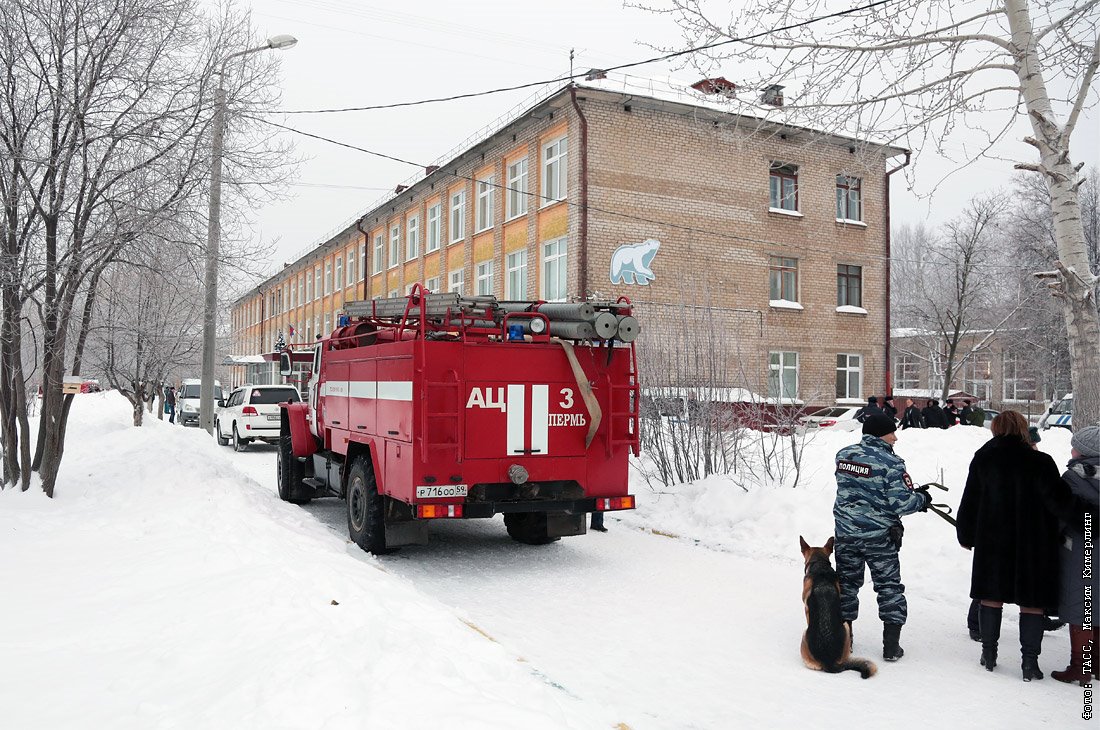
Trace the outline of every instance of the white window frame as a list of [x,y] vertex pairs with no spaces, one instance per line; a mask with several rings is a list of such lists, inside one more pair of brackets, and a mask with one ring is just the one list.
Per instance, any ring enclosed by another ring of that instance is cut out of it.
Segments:
[[495,176],[490,176],[476,180],[475,234],[492,228],[494,223],[494,208]]
[[[799,272],[799,259],[787,256],[770,256],[769,261],[769,298],[773,301],[780,301],[799,302]],[[784,296],[786,287],[784,279],[789,275],[793,275],[793,298]],[[774,285],[778,282],[778,292],[779,296],[775,296]],[[785,262],[794,261],[793,266]]]
[[458,269],[449,272],[449,292],[453,292],[457,293],[461,296],[464,295],[464,269]]
[[333,276],[332,278],[332,260],[326,260],[324,270],[324,288],[323,292],[326,297],[332,293]]
[[354,285],[356,281],[356,251],[353,249],[348,251],[346,255],[345,272],[345,287],[350,287]]
[[552,240],[544,242],[541,246],[541,250],[543,262],[543,272],[541,284],[542,289],[541,298],[547,301],[566,301],[568,289],[568,256],[567,237],[563,236]]
[[525,157],[507,166],[507,179],[506,220],[511,220],[526,214],[528,210],[528,161]]
[[400,291],[397,289],[393,289],[389,291],[388,296],[390,298],[396,298],[400,295]]
[[506,263],[505,300],[522,300],[526,298],[527,286],[527,249],[520,249],[507,254],[505,258]]
[[[838,375],[837,390],[836,397],[838,401],[851,399],[862,400],[862,390],[863,380],[862,355],[857,353],[838,353],[836,370]],[[840,383],[839,379],[840,373],[844,373],[844,393],[840,392]],[[851,380],[854,373],[856,380],[856,388],[853,394]]]
[[[1005,352],[1002,355],[1002,400],[1008,402],[1028,402],[1042,399],[1039,393],[1037,378],[1025,376],[1021,376],[1021,359],[1017,353]],[[1030,391],[1030,397],[1021,397],[1021,391],[1026,395]],[[1030,383],[1030,389],[1025,385],[1020,385]]]
[[493,269],[493,261],[490,259],[476,263],[476,291],[479,296],[494,294]]
[[566,199],[568,192],[567,176],[568,144],[567,136],[563,135],[544,144],[541,149],[542,193],[542,206],[544,207]]
[[314,299],[318,300],[323,296],[322,289],[322,268],[319,264],[314,271]]
[[[837,212],[836,219],[843,222],[855,222],[862,223],[863,219],[862,184],[862,178],[845,175],[836,175]],[[854,201],[856,216],[851,215]]]
[[[772,161],[769,168],[769,210],[775,212],[796,214],[800,212],[799,179],[799,165]],[[793,179],[792,189],[788,192],[784,190],[784,182]]]
[[426,252],[432,252],[438,250],[441,245],[441,227],[442,203],[437,203],[427,209],[426,227],[427,229]]
[[406,255],[405,260],[410,261],[416,259],[419,254],[419,244],[420,240],[419,231],[419,216],[415,214],[409,216],[406,220]]
[[920,364],[917,356],[911,353],[899,353],[895,362],[895,388],[900,389],[916,389],[920,387]]
[[390,227],[390,232],[389,261],[388,268],[392,269],[397,267],[400,263],[401,245],[401,227],[399,223]]
[[438,293],[441,291],[440,286],[440,278],[439,276],[428,278],[425,282],[425,288],[431,293]]
[[385,233],[379,233],[375,235],[372,266],[372,273],[380,273],[385,267],[384,257],[385,253]]
[[[964,365],[963,390],[975,396],[978,401],[988,402],[992,398],[993,372],[993,360],[992,355],[987,349],[973,353]],[[985,372],[981,372],[979,367],[983,364],[987,366]],[[978,375],[988,375],[979,380]]]
[[451,195],[450,196],[450,214],[449,239],[450,243],[456,243],[464,240],[465,236],[466,200],[466,191],[463,189]]
[[366,279],[366,274],[367,270],[366,265],[366,257],[367,245],[365,241],[359,248],[359,259],[358,266],[359,264],[358,278],[364,280]]
[[[770,351],[768,363],[768,397],[780,402],[787,401],[794,401],[798,400],[799,380],[799,352],[785,351]],[[784,384],[785,376],[788,371],[793,371],[794,381],[793,393],[789,394],[785,393]],[[788,364],[793,358],[794,365]],[[777,387],[773,388],[773,380]]]
[[298,278],[298,298],[299,306],[304,305],[306,301],[305,294],[306,296],[305,287],[305,281],[307,277],[300,275]]
[[342,253],[338,253],[335,258],[335,263],[333,283],[333,292],[339,291],[343,288],[344,274],[344,261]]

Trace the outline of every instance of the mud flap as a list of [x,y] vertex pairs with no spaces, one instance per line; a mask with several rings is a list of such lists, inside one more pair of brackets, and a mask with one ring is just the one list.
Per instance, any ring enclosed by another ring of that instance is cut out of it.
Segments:
[[548,513],[547,518],[547,536],[552,538],[582,535],[586,534],[587,513],[574,514],[560,513]]
[[424,520],[410,520],[385,524],[385,544],[387,548],[408,545],[428,545],[428,522]]

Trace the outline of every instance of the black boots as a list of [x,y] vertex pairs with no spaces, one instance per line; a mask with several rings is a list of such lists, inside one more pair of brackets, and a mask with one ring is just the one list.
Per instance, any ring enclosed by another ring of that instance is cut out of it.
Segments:
[[998,645],[1001,627],[1002,608],[981,605],[979,609],[979,628],[982,645],[982,651],[980,663],[989,671],[993,671],[996,666]]
[[902,626],[901,624],[884,624],[883,631],[883,658],[887,661],[893,662],[899,660],[904,654],[904,650],[899,646],[900,633]]
[[1022,673],[1023,681],[1041,680],[1045,677],[1038,665],[1037,660],[1040,653],[1044,630],[1044,618],[1043,614],[1020,613],[1020,641],[1022,660]]

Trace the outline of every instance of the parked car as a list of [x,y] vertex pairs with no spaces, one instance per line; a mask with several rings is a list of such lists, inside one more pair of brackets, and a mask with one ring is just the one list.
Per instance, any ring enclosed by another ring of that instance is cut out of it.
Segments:
[[1044,430],[1054,427],[1060,427],[1072,430],[1073,393],[1068,393],[1061,399],[1053,404],[1040,419],[1039,423],[1039,427]]
[[[184,379],[177,393],[177,421],[183,425],[199,425],[201,390],[201,379]],[[220,382],[215,379],[213,397],[216,402],[224,398],[224,396]]]
[[215,416],[214,433],[219,445],[232,445],[235,451],[242,451],[252,440],[260,440],[270,444],[277,443],[280,435],[280,403],[301,401],[296,387],[284,385],[247,385],[235,389],[217,410]]
[[860,406],[834,406],[822,408],[799,418],[800,427],[809,430],[828,428],[834,431],[857,431],[862,429],[862,423],[854,418],[856,413],[860,410]]

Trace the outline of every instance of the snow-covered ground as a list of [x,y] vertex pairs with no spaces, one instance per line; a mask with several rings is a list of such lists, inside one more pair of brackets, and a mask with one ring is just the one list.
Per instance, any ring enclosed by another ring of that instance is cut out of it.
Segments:
[[[637,478],[638,510],[608,518],[609,530],[534,548],[510,542],[500,520],[434,524],[433,543],[376,559],[347,542],[343,504],[321,499],[303,508],[281,503],[274,494],[274,448],[258,444],[236,455],[201,432],[154,421],[141,430],[129,427],[129,408],[119,396],[109,393],[77,397],[56,500],[8,490],[0,500],[0,728],[552,728],[911,727],[1066,727],[1081,720],[1082,689],[1049,680],[1023,684],[1018,671],[1015,615],[1007,610],[998,670],[991,675],[978,666],[979,647],[965,636],[970,554],[957,547],[952,527],[929,513],[908,517],[902,560],[911,616],[901,638],[907,656],[896,664],[883,663],[873,590],[865,588],[854,653],[879,660],[879,675],[864,682],[854,671],[834,676],[804,669],[797,652],[802,630],[800,534],[820,545],[832,531],[832,454],[858,434],[820,434],[807,449],[801,488],[743,490],[720,478],[657,492]],[[972,452],[989,436],[984,429],[960,427],[947,431],[902,432],[898,448],[917,482],[943,479],[953,489],[937,500],[956,504]],[[1047,670],[1064,666],[1069,643],[1064,629],[1047,637],[1040,663]],[[1068,458],[1068,433],[1054,430],[1040,444],[1061,464]]]

